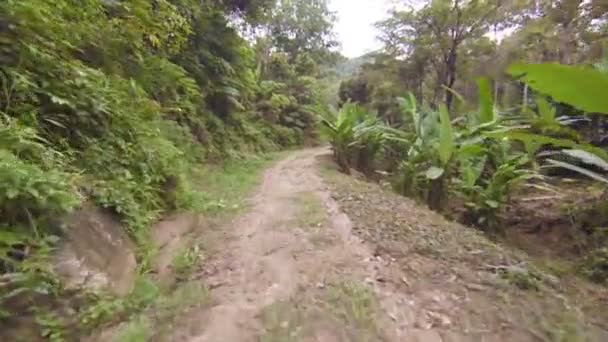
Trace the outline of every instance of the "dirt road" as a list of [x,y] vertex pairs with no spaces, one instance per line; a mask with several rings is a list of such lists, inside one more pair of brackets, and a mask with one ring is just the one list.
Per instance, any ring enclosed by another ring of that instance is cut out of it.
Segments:
[[[322,325],[306,321],[309,317],[302,318],[303,322],[289,322],[286,316],[286,321],[276,322],[280,331],[272,333],[268,316],[283,303],[288,303],[304,293],[307,298],[302,298],[297,304],[303,306],[297,310],[308,311],[304,307],[333,291],[338,291],[348,282],[364,291],[375,278],[381,266],[370,250],[350,232],[350,220],[343,214],[339,213],[336,205],[315,169],[316,157],[327,153],[326,149],[313,149],[295,153],[267,171],[257,193],[252,199],[253,205],[249,212],[235,221],[227,231],[221,254],[214,258],[214,269],[218,271],[205,280],[213,289],[211,294],[213,306],[188,320],[189,329],[184,329],[185,334],[176,334],[176,340],[205,342],[236,341],[256,341],[265,337],[281,339],[277,334],[283,333],[294,338],[298,336],[320,341],[351,340],[350,334],[358,327],[348,327],[349,322],[336,322],[328,325],[325,319]],[[391,326],[391,321],[382,317],[364,317],[370,320],[367,324]],[[312,325],[308,327],[288,326],[297,323]],[[317,315],[320,320],[324,313],[305,313],[305,315]]]
[[[211,304],[184,317],[168,340],[199,342],[297,341],[443,341],[548,341],[557,321],[551,317],[540,323],[535,317],[550,317],[545,311],[551,309],[563,315],[567,303],[551,295],[527,308],[527,300],[537,294],[529,295],[507,282],[501,283],[502,275],[482,265],[500,263],[523,263],[467,228],[457,226],[401,197],[383,193],[377,186],[365,185],[341,175],[339,181],[324,182],[318,164],[330,153],[325,149],[310,149],[294,153],[265,172],[262,184],[251,200],[251,209],[225,228],[219,253],[206,262],[204,280],[211,290]],[[571,319],[587,331],[595,331],[578,316]],[[351,217],[340,211],[342,206]]]

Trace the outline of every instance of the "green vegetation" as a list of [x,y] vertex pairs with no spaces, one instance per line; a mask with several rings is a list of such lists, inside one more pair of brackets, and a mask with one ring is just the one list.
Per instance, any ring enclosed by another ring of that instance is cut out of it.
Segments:
[[[492,232],[500,231],[499,213],[509,199],[510,191],[519,184],[539,185],[545,182],[545,177],[539,168],[562,167],[603,182],[607,179],[595,170],[607,171],[606,152],[575,136],[571,137],[559,135],[569,128],[555,129],[561,125],[555,118],[555,112],[542,96],[538,95],[537,112],[526,110],[523,118],[508,112],[500,112],[491,97],[487,80],[479,80],[478,109],[462,115],[455,113],[450,115],[446,106],[442,105],[436,110],[424,105],[420,107],[413,94],[397,99],[402,113],[401,123],[393,128],[361,106],[347,103],[333,120],[325,118],[322,122],[333,146],[336,160],[345,172],[351,165],[370,175],[369,165],[384,165],[390,172],[395,164],[395,155],[390,152],[396,142],[406,151],[393,174],[395,189],[402,194],[424,199],[431,209],[443,211],[451,195],[463,201],[466,211],[463,218],[467,223],[476,225]],[[596,89],[601,87],[606,78],[601,72],[585,69],[585,73],[595,77],[584,77],[584,81],[578,82],[576,78],[570,78],[569,87],[578,91],[570,93],[571,105],[583,107],[587,104],[585,87]],[[550,96],[555,95],[555,86],[550,82],[541,83],[541,75],[535,75],[534,87],[540,92]],[[551,71],[551,77],[565,77],[582,69],[576,67],[560,66]],[[598,114],[608,113],[608,107],[595,106]],[[524,73],[527,67],[519,65],[511,69]],[[547,153],[539,153],[541,147],[552,151],[547,159]],[[569,160],[557,160],[559,155],[567,155]],[[353,158],[367,162],[351,164]]]
[[[184,293],[159,287],[148,271],[154,254],[148,228],[165,215],[190,210],[211,216],[237,213],[276,151],[316,143],[319,132],[331,143],[336,162],[345,174],[355,169],[371,179],[389,179],[396,191],[494,235],[505,235],[506,210],[526,203],[513,199],[517,193],[541,189],[559,192],[560,178],[579,177],[605,185],[608,181],[607,123],[608,54],[606,50],[608,8],[603,1],[549,0],[498,1],[434,0],[415,6],[399,6],[377,25],[386,48],[349,61],[337,53],[333,27],[336,17],[325,0],[5,0],[0,3],[0,321],[10,327],[28,316],[40,329],[35,334],[57,342],[127,318],[121,339],[138,341],[150,339],[150,327],[184,305],[193,295],[204,300],[207,289],[185,286]],[[67,216],[89,206],[104,208],[118,219],[136,246],[139,275],[134,291],[124,298],[66,290],[53,271],[53,254],[65,238]],[[583,218],[571,222],[585,236],[579,244],[580,273],[600,283],[606,281],[606,208],[606,194],[593,206],[568,215]],[[356,326],[370,324],[371,295],[354,285],[332,287],[335,315]],[[172,266],[182,279],[203,259],[197,243],[178,252]],[[303,197],[305,225],[323,224],[316,201]],[[522,288],[535,289],[539,280],[534,274],[514,272],[504,276]],[[64,306],[80,308],[66,315]],[[141,314],[156,309],[155,318]]]
[[[436,0],[423,3],[418,6],[402,6],[390,13],[388,18],[377,24],[385,44],[384,50],[366,55],[353,78],[342,82],[339,91],[341,109],[336,114],[321,118],[322,130],[332,144],[336,161],[344,173],[353,167],[373,180],[387,174],[396,191],[424,202],[432,209],[449,215],[467,224],[476,226],[493,235],[505,235],[508,231],[505,221],[511,208],[528,205],[513,199],[523,193],[559,193],[560,177],[579,177],[608,184],[608,158],[604,135],[608,104],[603,93],[608,85],[605,44],[606,7],[598,2],[562,1],[509,2]],[[583,273],[598,281],[604,264],[602,256],[605,240],[600,243],[594,233],[608,224],[596,214],[597,220],[571,223],[584,235],[585,250],[600,248],[582,262]],[[513,280],[526,288],[535,286],[517,275]],[[606,199],[603,195],[596,208],[603,208]],[[565,44],[565,37],[572,37],[573,45]],[[575,216],[585,215],[581,207]],[[493,39],[500,34],[502,40]]]
[[114,336],[114,341],[148,341],[153,337],[161,337],[169,333],[172,326],[177,323],[174,320],[178,315],[189,308],[196,307],[205,304],[209,299],[209,294],[207,289],[197,281],[181,283],[177,288],[171,291],[165,291],[148,304],[140,314],[136,312],[130,315],[125,322],[121,324],[120,328]]
[[[329,332],[333,336],[338,336],[350,341],[371,341],[382,340],[380,330],[377,325],[377,320],[379,305],[372,289],[365,285],[349,280],[342,280],[332,284],[314,293],[314,296],[298,296],[287,301],[274,303],[263,310],[262,319],[264,323],[265,333],[259,340],[265,342],[302,341],[318,336],[317,333]],[[317,330],[321,326],[321,331]]]
[[305,332],[303,331],[306,318],[304,308],[300,307],[301,303],[283,302],[277,302],[264,309],[262,315],[262,319],[264,323],[265,333],[260,338],[260,342],[288,342],[301,340]]
[[128,322],[126,326],[122,328],[118,335],[115,339],[115,341],[122,341],[143,342],[148,341],[151,336],[152,324],[147,317],[142,317],[136,320]]
[[[78,0],[43,1],[39,0],[11,0],[0,3],[0,192],[0,271],[3,281],[0,287],[0,317],[10,319],[22,314],[10,301],[27,302],[38,296],[62,296],[62,283],[52,273],[51,251],[61,242],[64,216],[90,203],[115,213],[138,246],[142,273],[150,262],[149,226],[166,214],[177,211],[197,210],[211,215],[242,207],[243,192],[254,184],[261,168],[268,160],[265,153],[316,141],[315,117],[326,110],[319,92],[324,71],[336,56],[331,30],[334,18],[324,1],[252,1],[136,0],[132,1]],[[102,300],[90,315],[87,326],[124,304]],[[254,40],[244,38],[248,28],[268,32]],[[191,253],[185,253],[180,268],[193,262]],[[52,326],[52,320],[38,319],[42,327]]]
[[302,228],[309,228],[318,229],[325,223],[327,214],[319,196],[313,192],[304,192],[299,194],[296,200],[301,211],[298,216]]
[[306,231],[310,242],[317,247],[324,245],[331,244],[332,240],[331,236],[328,236],[327,228],[328,220],[328,215],[325,207],[321,199],[317,193],[313,192],[302,192],[295,198],[298,205],[299,211],[296,215],[297,227]]
[[371,341],[378,332],[376,324],[378,305],[377,300],[371,288],[353,281],[346,281],[333,285],[327,290],[327,304],[331,312],[346,325],[356,330],[355,334],[357,341]]
[[174,272],[179,276],[187,275],[192,271],[194,267],[204,260],[204,256],[200,248],[197,244],[182,246],[173,259],[171,267]]
[[582,273],[586,276],[595,281],[599,283],[606,283],[608,280],[608,247],[604,247],[596,250],[589,254],[584,262],[582,269]]
[[205,184],[205,191],[201,196],[202,201],[199,204],[201,211],[209,215],[213,215],[237,212],[245,207],[244,201],[253,188],[259,183],[262,171],[274,161],[275,161],[283,154],[279,153],[271,153],[259,156],[240,160],[231,160],[221,166],[216,166],[204,167],[196,171],[193,176],[194,183]]

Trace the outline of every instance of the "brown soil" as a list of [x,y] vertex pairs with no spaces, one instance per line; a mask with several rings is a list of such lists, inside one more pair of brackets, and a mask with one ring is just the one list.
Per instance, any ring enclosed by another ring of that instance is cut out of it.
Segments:
[[[593,235],[593,229],[604,224],[600,218],[589,217],[587,211],[597,205],[602,198],[603,188],[597,186],[597,182],[562,179],[550,189],[546,190],[531,188],[518,189],[512,197],[503,215],[503,223],[505,227],[506,241],[536,257],[559,258],[572,260],[585,255],[589,250],[595,248],[594,243],[597,239]],[[599,222],[585,222],[595,219]]]
[[211,289],[212,305],[189,311],[179,321],[166,341],[230,342],[235,341],[439,341],[608,341],[605,314],[590,318],[581,296],[566,294],[559,279],[538,270],[526,256],[501,248],[473,230],[447,220],[423,207],[372,184],[342,175],[330,169],[329,152],[324,149],[312,149],[295,153],[268,170],[248,212],[227,226],[217,244],[222,249],[201,266],[198,278]]
[[168,283],[174,280],[174,276],[172,268],[172,263],[175,257],[188,241],[188,236],[197,233],[201,234],[204,232],[196,232],[195,230],[200,227],[209,227],[210,223],[203,224],[203,218],[193,214],[180,214],[165,219],[159,222],[152,227],[152,240],[157,252],[153,261],[153,269],[158,278],[161,282]]

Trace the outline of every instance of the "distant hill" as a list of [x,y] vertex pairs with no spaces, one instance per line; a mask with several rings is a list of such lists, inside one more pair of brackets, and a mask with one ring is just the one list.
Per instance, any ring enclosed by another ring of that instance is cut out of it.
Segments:
[[337,76],[341,79],[346,79],[351,77],[358,72],[363,64],[373,62],[373,53],[369,53],[358,57],[346,59],[342,62],[336,65],[335,69]]

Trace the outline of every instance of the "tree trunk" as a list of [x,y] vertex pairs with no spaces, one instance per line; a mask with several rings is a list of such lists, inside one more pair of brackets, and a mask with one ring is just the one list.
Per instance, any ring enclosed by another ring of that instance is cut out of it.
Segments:
[[348,175],[350,175],[350,163],[349,163],[347,154],[343,151],[337,150],[339,149],[334,148],[334,158],[342,172]]
[[370,154],[368,150],[364,148],[360,149],[359,149],[358,153],[357,162],[357,169],[369,178],[372,174],[372,171]]
[[444,176],[442,176],[436,179],[431,182],[431,186],[427,198],[427,204],[430,209],[436,211],[440,211],[443,209],[444,199],[444,191],[445,185]]
[[446,107],[450,110],[453,102],[453,98],[454,94],[453,95],[452,89],[456,81],[456,73],[457,53],[455,47],[451,49],[446,62],[446,80],[445,85],[448,89],[445,89],[445,97]]

